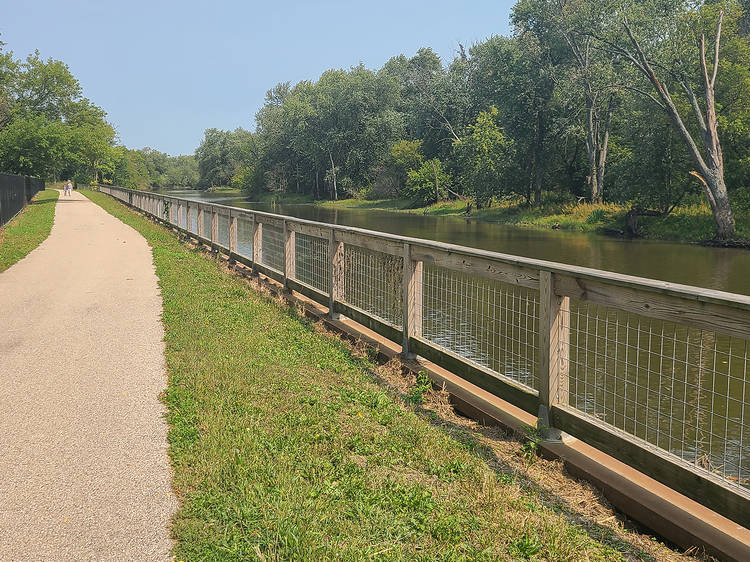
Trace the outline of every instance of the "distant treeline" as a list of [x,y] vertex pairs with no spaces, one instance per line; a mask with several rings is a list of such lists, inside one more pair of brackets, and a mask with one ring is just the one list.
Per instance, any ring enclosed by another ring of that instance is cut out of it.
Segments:
[[78,183],[105,182],[132,187],[145,188],[169,186],[196,186],[198,179],[197,164],[193,155],[175,157],[150,149],[132,150],[117,145],[115,128],[106,120],[106,112],[84,97],[80,84],[63,62],[51,59],[43,60],[37,51],[23,60],[15,59],[13,53],[3,51],[4,44],[0,41],[0,171],[34,176],[53,181],[72,179]]
[[209,129],[196,153],[201,187],[229,184],[257,194],[264,191],[311,194],[317,198],[366,197],[406,197],[422,203],[461,196],[481,207],[505,197],[521,198],[536,206],[546,197],[632,203],[633,213],[666,213],[682,202],[701,199],[711,205],[719,238],[731,238],[734,230],[733,205],[750,206],[750,47],[746,7],[736,0],[700,3],[677,0],[519,0],[512,12],[513,35],[492,37],[459,52],[446,67],[430,48],[420,49],[414,57],[396,56],[375,72],[360,65],[349,70],[328,70],[316,82],[282,83],[269,90],[253,131]]

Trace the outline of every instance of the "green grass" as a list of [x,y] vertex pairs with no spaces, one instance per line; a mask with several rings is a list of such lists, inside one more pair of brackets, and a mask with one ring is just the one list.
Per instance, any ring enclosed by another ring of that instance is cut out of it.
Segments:
[[339,339],[318,333],[289,308],[251,289],[246,282],[224,271],[219,263],[182,244],[174,234],[136,214],[102,193],[86,192],[86,196],[141,233],[150,243],[163,298],[168,388],[163,397],[168,409],[170,455],[174,469],[174,488],[182,503],[174,521],[175,557],[186,560],[304,559],[377,560],[488,560],[537,559],[560,560],[621,560],[617,545],[601,544],[509,475],[492,469],[470,433],[448,429],[420,409],[422,388],[405,402],[389,393],[371,377],[372,362],[355,356]]
[[[477,210],[475,206],[469,216],[475,220],[503,223],[526,228],[552,229],[620,235],[625,232],[625,216],[630,206],[610,203],[603,204],[546,202],[538,208],[531,208],[517,200],[502,202],[492,207]],[[692,242],[698,242],[710,239],[714,236],[714,223],[708,204],[692,204],[679,207],[666,217],[642,217],[639,221],[642,238]],[[317,204],[332,208],[373,209],[395,211],[437,216],[466,216],[466,201],[447,201],[424,207],[414,207],[409,201],[400,199],[373,200],[347,199],[334,202],[322,202]],[[746,212],[735,209],[737,237],[750,239],[750,215]]]
[[228,186],[215,186],[207,189],[206,192],[219,193],[242,194],[242,190]]
[[13,219],[0,229],[0,272],[4,271],[24,257],[40,244],[50,233],[54,218],[55,206],[59,193],[54,190],[47,189],[40,192],[33,198],[32,202]]

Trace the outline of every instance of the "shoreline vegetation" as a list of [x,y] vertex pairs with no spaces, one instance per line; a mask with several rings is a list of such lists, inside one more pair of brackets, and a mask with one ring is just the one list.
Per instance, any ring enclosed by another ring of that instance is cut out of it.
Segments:
[[495,429],[484,428],[454,413],[445,395],[418,378],[404,376],[398,364],[376,365],[371,351],[361,345],[348,344],[265,290],[261,285],[232,274],[222,262],[184,244],[176,235],[101,193],[87,191],[83,194],[143,235],[152,248],[163,301],[168,388],[162,397],[168,409],[169,452],[174,470],[174,487],[181,504],[173,525],[176,559],[308,559],[451,560],[586,559],[591,560],[688,559],[624,522],[591,487],[566,476],[560,464],[535,457],[533,435],[526,442]]
[[[373,200],[348,199],[334,202],[327,201],[316,204],[331,208],[366,209],[411,213],[435,216],[460,216],[468,219],[501,224],[523,228],[562,230],[589,233],[626,238],[709,244],[715,245],[714,235],[715,227],[710,208],[704,203],[697,203],[676,208],[666,216],[640,216],[637,224],[638,236],[629,235],[627,220],[629,206],[615,203],[545,203],[538,207],[530,207],[519,201],[509,201],[481,209],[471,205],[467,215],[467,202],[462,200],[446,201],[426,206],[413,207],[410,201],[395,199]],[[727,246],[750,248],[750,216],[736,215],[736,237]]]
[[[644,216],[638,218],[638,236],[628,235],[627,214],[631,207],[625,204],[576,202],[547,200],[539,207],[529,207],[521,200],[507,200],[479,210],[466,200],[443,201],[432,205],[416,206],[413,201],[406,199],[366,199],[352,198],[335,201],[315,200],[311,195],[279,192],[251,196],[251,202],[267,204],[312,204],[327,208],[369,210],[419,214],[430,216],[450,216],[523,228],[590,233],[614,237],[715,245],[714,236],[715,225],[708,205],[702,201],[677,207],[666,216]],[[726,246],[750,249],[750,213],[736,212],[736,240]],[[218,187],[207,190],[210,192],[241,196],[247,195],[242,190],[229,187]],[[466,213],[468,203],[471,212]]]
[[59,195],[58,191],[51,189],[46,189],[36,194],[30,203],[15,217],[0,229],[0,272],[4,271],[19,261],[37,247],[48,237],[54,221],[55,205]]

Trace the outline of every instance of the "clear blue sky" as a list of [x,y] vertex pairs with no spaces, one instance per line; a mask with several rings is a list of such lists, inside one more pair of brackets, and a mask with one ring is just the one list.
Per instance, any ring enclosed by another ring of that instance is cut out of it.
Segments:
[[40,0],[31,2],[5,0],[1,1],[0,38],[18,59],[38,48],[43,57],[63,60],[82,84],[85,96],[106,110],[123,144],[133,149],[148,146],[172,154],[193,153],[206,128],[254,128],[254,115],[261,105],[266,91],[279,82],[315,79],[327,68],[348,68],[361,62],[369,68],[378,68],[392,56],[403,53],[411,57],[421,46],[430,46],[446,61],[451,61],[461,42],[467,47],[494,34],[508,34],[511,0],[446,1],[442,0],[318,1],[194,1],[130,0],[126,1]]

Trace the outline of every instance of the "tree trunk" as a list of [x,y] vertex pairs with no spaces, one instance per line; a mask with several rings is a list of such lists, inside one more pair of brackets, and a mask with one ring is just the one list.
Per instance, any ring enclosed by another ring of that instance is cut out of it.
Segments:
[[320,198],[319,191],[319,171],[316,164],[315,173],[315,198],[318,199]]
[[704,180],[704,190],[709,200],[713,216],[716,226],[716,235],[718,239],[725,240],[731,239],[734,235],[735,231],[735,223],[726,186],[724,179],[723,165],[714,169],[710,169],[704,173],[704,178],[698,178]]
[[331,164],[332,180],[333,180],[332,184],[333,190],[333,200],[336,201],[338,200],[337,185],[336,174],[334,162],[332,156],[332,154],[329,150],[329,156]]
[[599,155],[598,128],[598,116],[597,116],[593,97],[590,92],[586,92],[586,145],[589,168],[588,183],[592,203],[601,203],[603,187],[599,181],[600,177],[598,166]]
[[435,182],[435,202],[437,203],[439,200],[439,184],[437,171],[436,166],[434,160],[431,161],[431,162],[434,174]]
[[614,104],[614,94],[609,99],[604,131],[602,140],[598,147],[597,185],[599,190],[599,198],[596,202],[601,203],[603,199],[604,176],[608,149],[608,143],[612,116]]
[[[600,135],[601,120],[597,108],[596,94],[594,90],[590,76],[592,69],[591,61],[592,37],[578,37],[574,34],[565,31],[564,37],[583,75],[583,81],[586,121],[585,125],[586,131],[586,144],[589,172],[587,179],[592,203],[598,203],[602,201],[604,184],[604,165],[606,161],[606,144],[601,142]],[[608,141],[608,123],[607,123],[605,134]],[[611,99],[609,111],[611,110]]]
[[544,124],[541,110],[537,115],[537,131],[534,155],[534,206],[540,206],[542,203],[542,194],[543,168],[544,165],[542,155],[543,150],[544,128]]

